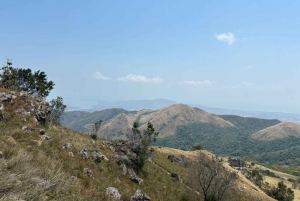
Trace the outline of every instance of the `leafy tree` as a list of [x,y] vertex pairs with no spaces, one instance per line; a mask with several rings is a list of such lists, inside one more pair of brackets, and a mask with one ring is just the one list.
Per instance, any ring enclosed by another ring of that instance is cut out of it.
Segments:
[[256,185],[260,187],[261,187],[263,182],[263,178],[260,173],[259,170],[260,169],[254,169],[247,172],[247,178],[250,180]]
[[139,123],[135,121],[131,130],[133,134],[133,141],[137,143],[138,143],[137,154],[137,161],[136,163],[137,167],[136,167],[138,171],[142,170],[142,169],[144,166],[145,162],[149,156],[149,151],[148,149],[151,144],[151,143],[156,141],[156,138],[159,133],[160,132],[156,132],[154,127],[151,122],[149,122],[147,123],[147,127],[145,130],[141,131],[139,128]]
[[190,184],[189,184],[192,188],[202,192],[204,197],[204,201],[220,201],[230,197],[229,193],[232,186],[233,186],[234,182],[237,178],[236,172],[231,172],[226,170],[223,165],[222,161],[218,159],[215,155],[207,155],[202,152],[200,152],[196,160],[194,160],[187,162],[189,165],[189,173],[190,181],[189,179]]
[[103,121],[101,120],[97,121],[94,123],[95,128],[90,135],[92,139],[97,140],[97,133],[100,128],[101,125]]
[[51,110],[50,116],[49,118],[51,122],[58,123],[59,123],[60,119],[62,116],[66,107],[67,106],[63,104],[63,98],[59,96],[57,98],[50,101],[50,112]]
[[266,193],[271,197],[277,200],[282,201],[290,201],[294,200],[294,192],[291,188],[287,188],[287,186],[281,181],[282,182],[278,182],[277,187],[273,186],[272,188],[266,190]]
[[26,69],[16,68],[12,67],[12,62],[8,59],[7,64],[7,65],[1,68],[2,72],[0,75],[0,86],[4,88],[8,88],[20,91],[25,91],[29,93],[31,95],[33,95],[40,98],[44,98],[48,96],[50,92],[53,88],[55,84],[51,81],[47,81],[47,76],[44,72],[40,71],[32,72],[31,69]]

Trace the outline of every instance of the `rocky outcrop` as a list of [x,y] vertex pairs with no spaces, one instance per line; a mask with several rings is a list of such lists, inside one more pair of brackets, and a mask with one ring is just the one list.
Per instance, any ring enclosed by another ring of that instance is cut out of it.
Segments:
[[107,188],[106,189],[106,195],[107,195],[114,201],[119,201],[121,197],[121,195],[118,190],[117,188],[113,187],[109,187]]
[[140,190],[137,190],[134,195],[135,196],[131,196],[130,201],[151,201],[151,198],[144,193]]
[[143,179],[140,178],[136,176],[136,174],[132,168],[130,168],[129,170],[128,168],[128,172],[130,176],[130,178],[131,180],[139,185],[143,182]]
[[99,164],[102,160],[109,161],[109,159],[103,154],[97,150],[93,151],[91,153],[91,158],[95,160],[96,163],[97,161]]

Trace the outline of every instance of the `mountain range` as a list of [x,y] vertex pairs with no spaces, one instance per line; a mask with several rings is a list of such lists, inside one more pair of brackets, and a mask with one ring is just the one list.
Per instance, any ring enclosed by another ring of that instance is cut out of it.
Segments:
[[[217,115],[209,113],[201,109],[182,104],[176,104],[157,110],[152,110],[146,109],[138,111],[129,111],[122,109],[108,109],[91,113],[79,112],[72,111],[66,113],[62,120],[63,125],[73,130],[87,134],[92,132],[93,127],[93,123],[101,119],[103,122],[97,134],[101,138],[115,139],[120,138],[128,138],[131,134],[130,130],[134,121],[139,122],[141,130],[145,129],[147,122],[151,122],[159,133],[156,145],[171,147],[184,150],[191,150],[194,145],[200,145],[205,149],[209,150],[219,155],[230,156],[248,157],[254,160],[267,164],[273,164],[276,162],[272,157],[277,157],[276,153],[288,153],[293,150],[297,149],[300,143],[300,125],[289,122],[284,122],[274,119],[263,119],[251,117],[244,117],[233,115]],[[295,155],[300,156],[299,154],[292,153],[293,157],[287,157],[279,161],[283,165],[287,165],[296,166],[300,164],[300,161],[295,159]],[[270,158],[263,157],[267,154],[272,155]],[[71,120],[68,123],[67,119]]]

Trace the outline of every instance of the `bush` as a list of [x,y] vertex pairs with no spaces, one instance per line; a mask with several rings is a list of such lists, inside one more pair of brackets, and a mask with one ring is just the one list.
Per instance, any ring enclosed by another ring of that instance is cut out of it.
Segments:
[[44,98],[48,96],[50,92],[53,88],[55,84],[51,81],[47,81],[47,76],[44,72],[40,71],[32,72],[30,68],[26,69],[16,68],[12,67],[12,62],[8,59],[7,64],[7,65],[1,68],[2,72],[1,74],[0,72],[0,87],[5,88],[7,88],[20,91],[25,91],[29,93],[29,94],[39,98]]

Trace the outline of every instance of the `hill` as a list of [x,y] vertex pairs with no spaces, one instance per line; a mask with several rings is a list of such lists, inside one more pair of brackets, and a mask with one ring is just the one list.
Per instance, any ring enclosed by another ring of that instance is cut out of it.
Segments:
[[[104,139],[99,139],[92,144],[90,136],[75,132],[51,123],[41,124],[34,119],[38,108],[30,110],[28,103],[37,104],[31,97],[24,97],[14,92],[13,100],[3,106],[2,114],[6,117],[0,120],[0,200],[110,200],[109,194],[118,195],[112,187],[116,188],[121,195],[121,200],[133,200],[132,196],[139,190],[146,194],[153,200],[191,200],[202,199],[202,194],[196,190],[186,185],[188,179],[187,175],[189,171],[187,167],[167,160],[170,153],[178,157],[183,156],[189,158],[196,157],[198,152],[187,152],[175,149],[154,147],[151,159],[146,162],[143,173],[136,175],[132,173],[130,162],[133,152],[129,147],[129,142],[120,140],[116,141],[111,141]],[[230,188],[232,197],[241,200],[272,200],[242,176]],[[182,177],[182,183],[168,173],[177,171]],[[239,185],[245,185],[243,192],[239,189]],[[234,170],[226,166],[226,171],[230,172]],[[211,157],[211,153],[203,151],[207,155]],[[129,170],[124,171],[124,164]],[[126,165],[123,161],[128,161]]]
[[270,140],[268,141],[285,138],[290,136],[299,137],[300,137],[300,125],[294,123],[288,122],[282,122],[282,123],[275,125],[259,131],[251,135],[254,139],[263,140]]
[[85,125],[94,123],[95,122],[100,120],[105,121],[107,121],[115,117],[120,114],[124,113],[125,114],[136,113],[133,111],[128,111],[123,109],[117,108],[111,108],[113,109],[108,109],[100,111],[96,111],[91,113],[74,111],[68,112],[66,112],[62,118],[61,123],[61,124],[67,128],[71,129],[78,132],[84,132],[85,130]]
[[174,134],[177,127],[183,125],[195,123],[210,123],[220,128],[233,126],[230,122],[226,121],[219,117],[215,115],[210,114],[200,109],[187,106],[183,104],[177,104],[155,111],[148,110],[144,110],[140,111],[135,114],[121,114],[103,124],[98,133],[98,137],[106,137],[111,139],[117,137],[126,137],[126,135],[130,134],[129,130],[132,126],[134,121],[138,121],[140,125],[141,129],[145,128],[147,122],[151,122],[154,126],[158,132],[160,132],[159,138],[163,138]]

